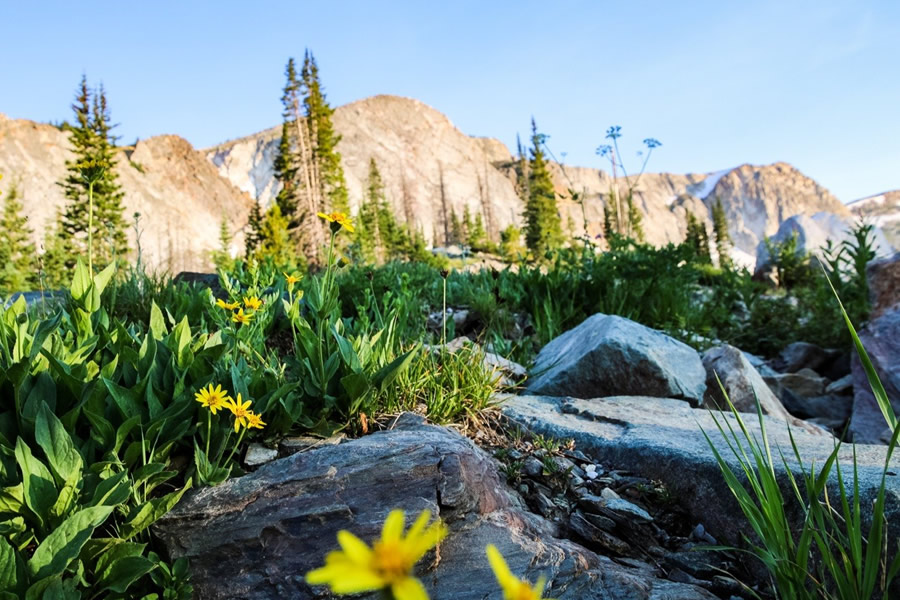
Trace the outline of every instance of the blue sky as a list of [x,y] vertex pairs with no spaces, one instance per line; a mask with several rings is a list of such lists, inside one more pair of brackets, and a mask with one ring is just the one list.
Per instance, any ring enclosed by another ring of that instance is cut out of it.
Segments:
[[653,155],[648,171],[709,172],[744,163],[790,162],[846,201],[900,186],[900,1],[641,2],[637,1],[419,2],[6,2],[0,44],[0,112],[16,118],[55,122],[69,117],[69,105],[82,71],[94,82],[103,81],[122,140],[176,132],[200,148],[278,124],[284,62],[309,47],[317,57],[329,99],[335,106],[381,92],[414,97],[444,112],[465,133],[497,137],[513,148],[517,131],[525,135],[533,114],[553,151],[573,165],[603,166],[594,152],[609,125],[622,125],[626,166],[646,136],[664,143]]

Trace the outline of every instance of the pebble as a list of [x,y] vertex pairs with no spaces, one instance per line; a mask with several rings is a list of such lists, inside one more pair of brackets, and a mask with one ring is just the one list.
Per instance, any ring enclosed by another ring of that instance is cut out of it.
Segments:
[[615,491],[608,487],[601,490],[601,497],[605,499],[610,500],[620,499],[620,497]]
[[621,515],[629,517],[637,522],[648,523],[653,521],[653,517],[643,509],[626,500],[618,498],[607,499],[605,503],[605,508]]
[[538,459],[533,456],[526,458],[521,468],[521,472],[525,475],[531,477],[537,477],[541,475],[543,471],[543,463]]
[[244,456],[244,464],[249,467],[256,467],[272,461],[278,457],[278,450],[266,447],[257,443],[250,443]]

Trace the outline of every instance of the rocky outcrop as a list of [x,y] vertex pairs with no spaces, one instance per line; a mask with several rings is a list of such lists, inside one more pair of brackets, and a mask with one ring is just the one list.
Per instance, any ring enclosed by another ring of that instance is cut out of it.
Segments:
[[[120,148],[117,155],[117,171],[124,193],[124,219],[130,225],[127,232],[131,248],[137,248],[137,235],[133,226],[135,212],[140,214],[139,223],[141,256],[145,265],[175,273],[182,270],[202,270],[210,267],[209,251],[219,248],[220,224],[224,218],[234,236],[231,249],[236,253],[243,248],[243,232],[252,200],[220,176],[216,169],[184,139],[177,136],[165,135],[138,141],[136,145]],[[72,158],[67,133],[53,126],[29,121],[0,118],[0,172],[5,176],[0,182],[4,194],[14,183],[18,188],[37,244],[42,244],[44,231],[52,225],[65,202],[62,188],[56,183],[66,176],[65,162]]]
[[595,397],[622,395],[638,395],[686,399],[696,405],[702,401],[706,388],[706,373],[699,355],[690,347],[662,333],[622,317],[606,315],[598,313],[553,340],[541,350],[531,371],[532,377],[528,385],[529,393],[558,396]]
[[439,514],[451,531],[437,552],[423,559],[416,570],[431,597],[479,600],[501,596],[483,552],[488,543],[496,545],[515,573],[534,581],[541,573],[549,576],[548,596],[561,599],[711,600],[715,597],[698,587],[655,578],[648,570],[625,567],[557,536],[553,524],[526,511],[501,481],[494,461],[469,441],[446,429],[422,425],[406,414],[399,428],[338,445],[322,447],[269,463],[253,473],[187,495],[176,508],[153,527],[173,557],[189,556],[195,597],[223,599],[309,599],[322,597],[323,589],[307,586],[302,575],[323,563],[325,554],[336,547],[336,531],[348,528],[365,540],[377,539],[383,521],[391,509],[402,508],[412,514],[427,509]]
[[[738,543],[747,532],[747,526],[723,477],[703,432],[707,434],[733,469],[741,471],[715,424],[712,415],[705,409],[693,409],[685,402],[672,399],[620,397],[588,399],[524,396],[509,396],[503,406],[504,415],[527,430],[562,439],[573,439],[578,447],[595,461],[610,463],[664,483],[672,493],[722,543]],[[862,510],[870,510],[880,484],[887,450],[877,446],[855,446]],[[776,456],[775,467],[780,480],[787,486],[786,470],[776,449],[780,448],[795,476],[799,474],[785,422],[771,417],[764,417],[769,442]],[[806,465],[821,465],[834,448],[834,440],[830,437],[813,435],[801,429],[793,428],[793,439]],[[886,516],[889,523],[900,521],[900,480],[895,473],[900,466],[900,458],[895,453],[887,479]],[[842,448],[839,456],[845,476],[852,471],[853,449],[848,445]],[[759,440],[761,431],[756,417],[748,416],[745,421],[749,433]],[[733,416],[719,413],[716,417],[729,421],[733,428],[738,429]],[[890,548],[897,548],[897,532],[892,529]],[[796,525],[802,517],[797,511],[790,514]],[[789,488],[784,487],[785,497],[794,497]],[[835,498],[837,481],[830,481]]]
[[[896,413],[900,413],[900,333],[900,306],[895,306],[867,324],[859,333],[860,340],[868,355]],[[849,430],[853,441],[860,443],[888,443],[891,434],[876,400],[858,355],[854,354],[852,360],[854,398]]]
[[866,272],[872,309],[871,317],[877,317],[891,308],[900,304],[900,251],[892,256],[870,262],[866,268]]
[[881,228],[884,232],[887,238],[895,248],[900,248],[900,190],[891,190],[883,193],[849,202],[846,207],[856,216]]

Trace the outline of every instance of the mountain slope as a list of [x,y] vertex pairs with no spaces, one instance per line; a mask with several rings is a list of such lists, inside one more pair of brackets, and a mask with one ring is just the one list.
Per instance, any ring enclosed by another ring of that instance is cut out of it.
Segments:
[[847,208],[856,216],[881,228],[884,232],[889,242],[893,244],[895,248],[900,248],[900,190],[894,190],[853,201],[847,204]]
[[[495,239],[500,230],[512,223],[521,225],[522,201],[516,196],[514,158],[504,144],[496,139],[471,137],[458,130],[445,115],[416,100],[383,94],[336,108],[334,119],[337,131],[343,136],[337,150],[341,152],[353,209],[361,198],[370,157],[375,157],[384,178],[388,196],[400,218],[423,231],[427,239],[437,245],[444,243],[444,205],[460,214],[467,204],[472,212],[481,211]],[[717,197],[724,203],[739,260],[751,265],[762,237],[774,234],[789,216],[827,211],[849,218],[850,212],[826,190],[785,162],[761,167],[745,165],[707,175],[646,173],[637,181],[634,200],[643,213],[647,240],[655,245],[684,239],[688,209],[711,225],[711,208]],[[272,165],[280,128],[274,128],[210,148],[205,153],[223,176],[267,206],[276,194]],[[564,199],[559,202],[564,227],[571,222],[573,233],[581,236],[586,219],[588,235],[596,236],[602,231],[603,207],[613,181],[608,173],[598,169],[550,164],[557,190],[566,199],[570,188],[585,197],[584,206]]]
[[[173,272],[208,268],[208,251],[218,247],[220,222],[224,216],[236,237],[233,243],[235,251],[242,246],[242,234],[252,201],[220,175],[212,165],[184,139],[177,136],[165,135],[139,141],[136,146],[119,149],[117,172],[125,194],[125,221],[134,224],[134,213],[141,213],[139,223],[142,260],[151,267],[168,269]],[[51,226],[65,202],[62,188],[56,184],[65,176],[65,161],[72,158],[67,134],[54,126],[0,116],[0,170],[5,176],[0,182],[5,190],[17,182],[36,241],[42,242],[44,229]],[[131,226],[128,232],[131,247],[136,248],[136,233]]]

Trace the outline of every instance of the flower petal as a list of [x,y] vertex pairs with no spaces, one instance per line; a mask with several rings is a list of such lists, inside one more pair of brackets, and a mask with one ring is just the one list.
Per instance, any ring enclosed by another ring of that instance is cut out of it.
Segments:
[[428,600],[428,596],[421,582],[417,579],[413,577],[407,577],[395,582],[391,586],[391,590],[395,600]]
[[431,516],[430,510],[425,509],[421,512],[412,526],[411,526],[406,535],[407,539],[412,539],[417,538],[421,535]]
[[363,565],[368,564],[372,557],[372,550],[361,540],[356,536],[347,530],[342,530],[337,533],[338,542],[350,560]]
[[428,551],[436,546],[439,542],[445,538],[448,532],[446,527],[441,521],[435,521],[419,536],[415,539],[407,538],[406,543],[410,555],[415,562],[421,559]]
[[405,522],[405,515],[403,510],[395,509],[390,512],[383,525],[382,534],[382,540],[386,542],[391,541],[398,541],[402,538]]
[[486,553],[490,564],[498,582],[505,592],[513,593],[517,588],[519,581],[512,573],[503,557],[494,545],[491,544],[486,547]]

